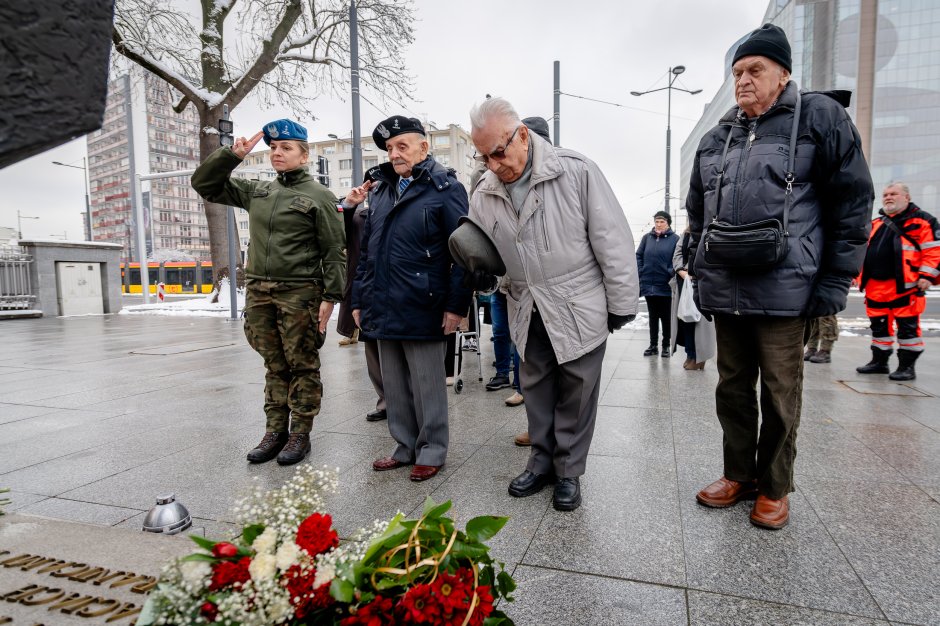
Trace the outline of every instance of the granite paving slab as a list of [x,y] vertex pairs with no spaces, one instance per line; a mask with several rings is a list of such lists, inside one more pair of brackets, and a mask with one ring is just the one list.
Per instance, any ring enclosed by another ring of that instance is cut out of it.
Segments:
[[684,590],[614,578],[520,565],[512,572],[518,584],[514,603],[501,603],[500,608],[518,624],[566,624],[582,626],[601,625],[616,625],[671,626],[687,623],[687,611]]
[[689,626],[752,626],[758,624],[785,624],[789,626],[867,626],[888,625],[887,621],[810,609],[794,606],[754,600],[727,595],[709,593],[690,590],[688,594]]

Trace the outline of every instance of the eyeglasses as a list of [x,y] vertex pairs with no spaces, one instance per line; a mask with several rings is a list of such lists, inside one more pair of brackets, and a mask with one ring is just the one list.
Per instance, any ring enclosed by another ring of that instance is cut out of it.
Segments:
[[506,151],[514,139],[518,131],[521,126],[517,126],[504,147],[495,150],[487,155],[474,154],[473,159],[480,163],[486,164],[491,159],[499,161],[503,160],[506,156]]

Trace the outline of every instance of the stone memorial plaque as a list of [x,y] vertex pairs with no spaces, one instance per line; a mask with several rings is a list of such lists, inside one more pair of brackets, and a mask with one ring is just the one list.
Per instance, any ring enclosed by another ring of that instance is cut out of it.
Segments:
[[195,545],[184,535],[170,536],[68,522],[24,515],[0,516],[0,626],[79,625],[89,626],[108,624],[127,626],[134,623],[164,564],[174,558],[190,553]]

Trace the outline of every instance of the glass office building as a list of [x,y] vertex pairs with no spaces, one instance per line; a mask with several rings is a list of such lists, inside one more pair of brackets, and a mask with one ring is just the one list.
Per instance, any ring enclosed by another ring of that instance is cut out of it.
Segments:
[[[876,188],[875,211],[880,207],[880,192],[887,183],[900,180],[910,186],[913,201],[929,212],[940,215],[940,21],[940,2],[931,0],[773,0],[768,7],[764,21],[775,23],[786,31],[792,47],[793,77],[804,90],[848,89],[854,93],[849,111],[859,130]],[[683,202],[686,195],[694,154],[700,139],[735,102],[729,64],[740,41],[730,46],[725,62],[729,77],[713,99],[681,150],[680,182]]]

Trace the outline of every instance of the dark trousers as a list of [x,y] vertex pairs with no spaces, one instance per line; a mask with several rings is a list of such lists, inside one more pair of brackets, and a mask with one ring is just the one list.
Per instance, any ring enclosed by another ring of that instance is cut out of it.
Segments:
[[677,329],[677,338],[676,342],[684,347],[687,358],[696,360],[695,335],[696,324],[685,322],[681,319],[677,319],[678,328]]
[[650,346],[657,346],[657,342],[659,334],[660,324],[662,325],[662,345],[664,349],[668,349],[670,343],[671,331],[671,296],[645,296],[649,316]]
[[528,430],[532,444],[527,469],[536,474],[554,474],[559,477],[578,477],[584,474],[587,457],[594,430],[599,396],[602,362],[606,347],[606,342],[580,358],[561,364],[557,363],[551,341],[538,312],[532,312],[524,358],[521,367],[521,381],[528,421]]
[[[796,441],[802,404],[804,318],[715,315],[719,380],[716,390],[716,410],[723,430],[724,470],[726,478],[737,481],[757,480],[759,493],[777,500],[794,490],[793,469],[796,453]],[[758,379],[760,383],[759,406],[757,391]]]

